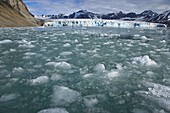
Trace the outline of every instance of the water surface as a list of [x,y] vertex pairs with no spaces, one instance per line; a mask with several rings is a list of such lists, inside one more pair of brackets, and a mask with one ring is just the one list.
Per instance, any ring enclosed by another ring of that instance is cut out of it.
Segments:
[[0,37],[0,113],[169,113],[170,111],[170,29],[129,29],[97,28],[70,28],[65,27],[63,28],[1,28],[0,31],[1,36]]

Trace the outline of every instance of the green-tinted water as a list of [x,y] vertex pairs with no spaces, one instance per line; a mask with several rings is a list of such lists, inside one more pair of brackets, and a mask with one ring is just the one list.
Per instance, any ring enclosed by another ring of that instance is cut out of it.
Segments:
[[25,28],[10,29],[0,29],[0,109],[0,113],[84,113],[170,113],[170,35],[170,31],[166,29],[155,29],[151,30],[135,29],[124,29],[102,28],[42,28]]

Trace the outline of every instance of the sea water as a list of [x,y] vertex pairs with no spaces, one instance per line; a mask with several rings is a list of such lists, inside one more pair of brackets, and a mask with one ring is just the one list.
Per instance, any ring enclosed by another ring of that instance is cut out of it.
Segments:
[[170,29],[129,29],[113,28],[73,27],[62,27],[60,28],[1,28],[0,31],[0,107],[0,113],[169,113],[170,111]]

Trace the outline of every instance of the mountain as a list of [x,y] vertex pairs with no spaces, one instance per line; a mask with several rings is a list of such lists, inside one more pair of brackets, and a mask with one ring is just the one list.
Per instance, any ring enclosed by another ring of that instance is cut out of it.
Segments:
[[163,23],[168,25],[169,28],[170,26],[170,10],[168,10],[162,13],[152,17],[150,20],[150,22],[156,22]]
[[15,27],[32,26],[37,26],[39,21],[34,18],[33,16],[28,10],[26,6],[22,1],[23,0],[0,0],[0,27]]
[[90,12],[86,10],[81,10],[77,12],[75,12],[67,16],[63,14],[49,16],[49,15],[47,16],[52,18],[50,19],[63,19],[67,18],[74,19],[97,19],[95,18],[102,19],[116,19],[123,20],[136,21],[134,20],[138,21],[153,22],[158,23],[162,23],[167,24],[170,28],[170,10],[164,12],[160,14],[157,13],[152,11],[153,10],[148,10],[141,12],[143,13],[137,14],[133,12],[128,13],[124,13],[120,11],[115,13],[102,14],[98,14],[91,12]]

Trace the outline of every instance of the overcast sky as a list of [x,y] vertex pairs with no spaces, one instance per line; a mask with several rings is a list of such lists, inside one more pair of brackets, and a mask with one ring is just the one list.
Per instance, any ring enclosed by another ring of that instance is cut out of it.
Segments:
[[58,14],[60,13],[65,14],[69,14],[77,11],[82,9],[98,13],[109,13],[118,11],[129,12],[134,12],[139,13],[145,10],[152,10],[156,12],[160,13],[167,10],[170,10],[170,0],[23,0],[23,1],[27,6],[30,12],[35,15],[40,14]]

